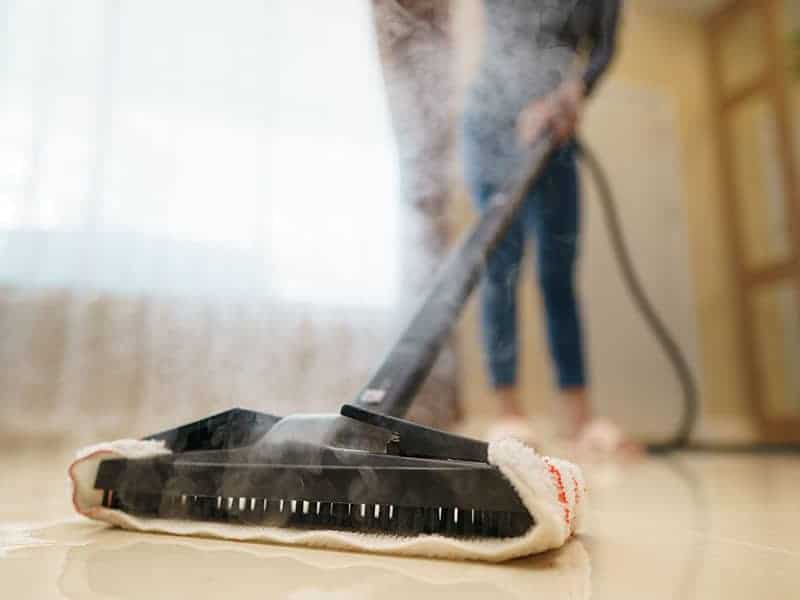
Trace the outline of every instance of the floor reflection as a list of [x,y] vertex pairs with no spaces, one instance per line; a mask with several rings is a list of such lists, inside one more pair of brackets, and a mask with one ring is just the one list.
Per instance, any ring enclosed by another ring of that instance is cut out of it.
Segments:
[[72,517],[67,497],[52,492],[64,469],[48,455],[37,461],[0,455],[0,472],[17,474],[13,492],[0,499],[0,581],[7,598],[193,598],[243,597],[274,598],[367,598],[419,600],[427,597],[502,600],[523,598],[617,600],[646,598],[650,600],[724,598],[731,600],[759,598],[796,600],[800,574],[800,457],[718,456],[691,454],[617,464],[587,465],[590,497],[586,532],[559,551],[500,565],[403,558],[127,532]]
[[[66,598],[118,598],[169,597],[218,598],[235,590],[236,596],[302,599],[323,597],[348,599],[375,598],[425,598],[435,593],[437,598],[456,598],[460,600],[547,597],[589,598],[590,565],[588,555],[581,542],[575,539],[561,550],[500,565],[402,558],[229,542],[206,539],[184,538],[103,529],[95,533],[86,545],[70,548],[67,552],[58,586]],[[73,537],[73,532],[59,531],[44,532],[44,536]],[[83,524],[75,523],[70,527],[77,528]]]

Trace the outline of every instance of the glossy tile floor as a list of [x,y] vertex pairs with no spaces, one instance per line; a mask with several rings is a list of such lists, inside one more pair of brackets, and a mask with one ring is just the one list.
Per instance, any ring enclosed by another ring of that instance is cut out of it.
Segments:
[[108,528],[70,515],[64,470],[69,454],[0,452],[0,474],[3,492],[0,502],[0,579],[5,599],[27,598],[231,598],[438,599],[571,598],[619,599],[800,598],[800,458],[690,455],[587,466],[593,500],[587,532],[561,550],[499,566],[399,558],[131,533]]

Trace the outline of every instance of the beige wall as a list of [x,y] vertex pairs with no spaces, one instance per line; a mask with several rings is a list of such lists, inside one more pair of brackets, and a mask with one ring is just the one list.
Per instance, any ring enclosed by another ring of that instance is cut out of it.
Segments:
[[[677,323],[676,327],[690,332],[696,346],[697,364],[701,365],[701,387],[705,410],[710,414],[734,415],[747,413],[741,378],[741,358],[736,354],[738,330],[731,298],[733,289],[720,215],[720,198],[703,33],[700,23],[686,19],[645,14],[634,4],[629,3],[622,36],[620,52],[604,88],[599,89],[595,104],[607,106],[611,91],[627,88],[649,92],[671,111],[677,160],[677,202],[684,221],[679,228],[688,232],[688,247],[686,253],[690,267],[686,288],[693,306],[685,323]],[[522,386],[526,400],[533,408],[542,409],[552,395],[550,367],[544,351],[538,302],[530,282],[523,282],[521,314],[525,315]],[[485,401],[487,390],[477,339],[476,303],[473,299],[461,329],[465,405],[475,414],[490,410]],[[584,129],[587,140],[602,150],[604,161],[614,176],[628,169],[633,179],[641,169],[652,168],[648,154],[615,153],[614,128],[601,120],[608,110],[589,111]],[[475,2],[461,2],[462,13],[457,21],[459,37],[469,49],[459,67],[463,74],[474,63],[477,20]],[[639,402],[637,409],[618,414],[626,408],[611,402],[613,415],[629,422],[632,414],[642,423],[632,423],[635,429],[648,430],[648,398],[630,398],[625,401]],[[462,227],[474,217],[468,203],[462,198],[455,204],[454,219]],[[632,232],[640,231],[655,214],[644,211],[641,204],[631,217],[642,221],[625,223]],[[616,186],[624,190],[626,182],[616,176]],[[662,210],[655,202],[650,205],[652,211]],[[627,374],[620,373],[616,376],[622,380]],[[609,278],[618,277],[609,270]],[[668,367],[663,363],[662,375]],[[615,352],[611,343],[608,352]]]
[[621,53],[612,73],[613,77],[654,87],[673,97],[677,108],[680,148],[680,158],[686,211],[698,333],[697,339],[702,367],[701,390],[705,408],[711,413],[748,413],[742,378],[742,360],[737,354],[739,330],[732,299],[734,293],[725,235],[721,221],[721,199],[707,71],[704,34],[701,24],[694,21],[645,16],[634,9],[630,12]]

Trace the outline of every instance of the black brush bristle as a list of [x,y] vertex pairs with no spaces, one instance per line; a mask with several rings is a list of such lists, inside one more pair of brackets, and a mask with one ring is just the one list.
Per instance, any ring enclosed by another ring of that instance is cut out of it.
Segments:
[[265,526],[274,526],[304,529],[326,529],[406,536],[433,534],[456,538],[505,538],[522,536],[534,523],[528,513],[501,511],[485,511],[459,507],[419,507],[370,504],[356,504],[321,502],[310,499],[292,499],[276,500],[257,497],[239,497],[139,494],[133,494],[124,498],[113,490],[104,490],[102,503],[105,507],[118,509],[136,516],[169,518]]

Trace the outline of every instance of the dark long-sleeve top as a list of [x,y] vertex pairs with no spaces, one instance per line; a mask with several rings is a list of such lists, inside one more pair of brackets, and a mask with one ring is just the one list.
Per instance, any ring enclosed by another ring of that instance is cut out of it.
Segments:
[[613,58],[622,0],[483,0],[485,22],[482,54],[479,68],[467,92],[464,109],[464,136],[466,167],[479,181],[500,185],[512,174],[521,153],[516,132],[516,120],[521,110],[529,103],[553,90],[566,78],[573,74],[579,49],[588,44],[589,50],[588,61],[582,76],[588,93],[592,92]]
[[592,4],[593,13],[590,19],[590,26],[586,34],[587,39],[591,46],[589,61],[584,76],[584,81],[586,85],[587,93],[591,93],[598,81],[605,72],[613,57],[616,47],[616,39],[619,21],[620,0],[595,0]]

